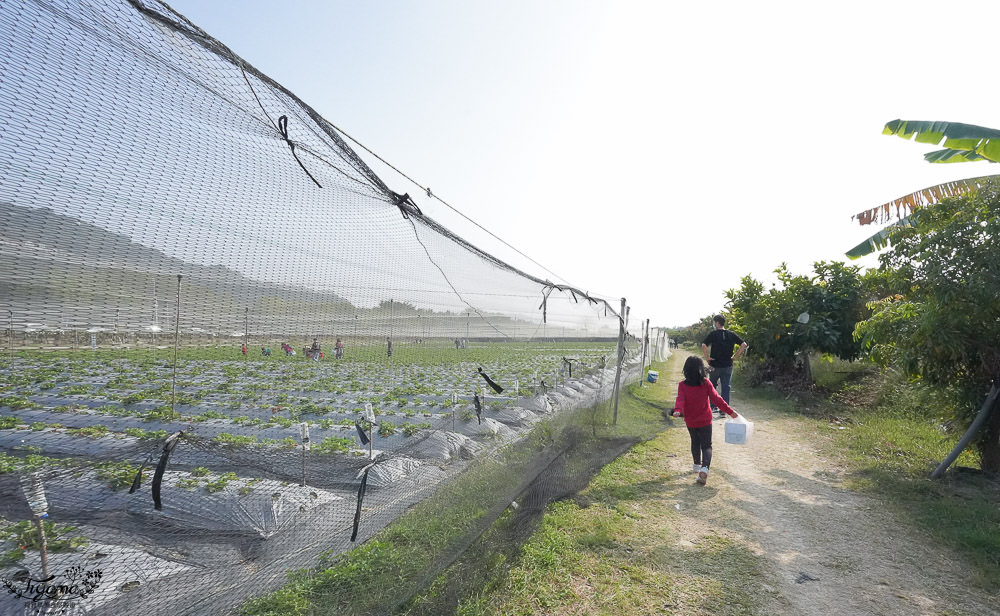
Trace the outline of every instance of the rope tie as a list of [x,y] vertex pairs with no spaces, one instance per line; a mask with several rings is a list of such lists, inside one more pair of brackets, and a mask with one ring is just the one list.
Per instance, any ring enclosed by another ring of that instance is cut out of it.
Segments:
[[296,161],[309,178],[320,188],[322,188],[321,184],[317,181],[300,160],[295,151],[295,143],[290,139],[288,131],[288,119],[286,115],[283,115],[278,118],[278,129],[281,135],[290,148],[292,154]]

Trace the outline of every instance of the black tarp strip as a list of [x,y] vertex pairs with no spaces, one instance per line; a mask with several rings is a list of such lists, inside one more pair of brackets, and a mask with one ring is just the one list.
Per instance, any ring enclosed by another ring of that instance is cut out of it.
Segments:
[[161,488],[162,478],[167,466],[168,460],[177,443],[182,432],[176,432],[167,438],[158,464],[154,476],[152,486],[152,494],[154,502],[154,506],[156,510],[162,510],[161,493]]
[[356,510],[353,523],[353,529],[350,541],[355,542],[358,534],[363,501],[365,495],[368,476],[370,467],[365,469],[361,480],[361,484],[358,492]]
[[132,483],[129,493],[130,494],[134,493],[141,485],[142,472],[151,461],[154,454],[150,453],[140,467]]
[[482,367],[478,367],[478,373],[482,376],[489,386],[493,389],[495,393],[499,394],[503,392],[504,388],[495,382],[483,371]]
[[358,420],[355,420],[355,426],[358,434],[361,441],[362,445],[366,445],[369,444],[370,440],[364,429],[361,426]]

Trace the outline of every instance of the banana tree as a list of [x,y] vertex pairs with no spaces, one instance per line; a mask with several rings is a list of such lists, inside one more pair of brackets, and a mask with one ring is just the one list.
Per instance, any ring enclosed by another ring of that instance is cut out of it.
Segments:
[[[887,123],[882,131],[886,135],[895,135],[908,140],[913,139],[919,143],[943,145],[945,149],[933,151],[924,155],[925,160],[936,164],[981,161],[1000,162],[1000,130],[967,124],[949,122],[905,121],[896,119]],[[893,227],[908,225],[919,208],[930,206],[945,198],[976,192],[991,179],[1000,178],[1000,174],[953,181],[925,188],[859,213],[853,216],[862,225],[888,222],[893,213],[898,220],[871,236],[846,253],[849,258],[856,259],[879,250],[887,245]]]
[[[1000,174],[950,182],[923,189],[854,216],[862,225],[887,221],[894,209],[899,219],[847,253],[852,259],[876,251],[894,240],[893,227],[909,225],[915,229],[899,232],[895,249],[882,266],[906,266],[917,279],[908,305],[922,307],[907,318],[916,335],[944,335],[943,339],[931,344],[916,343],[904,336],[903,342],[890,338],[888,345],[911,352],[911,360],[917,361],[906,370],[930,382],[956,389],[968,402],[980,396],[984,382],[991,381],[990,393],[952,453],[932,472],[932,479],[940,476],[969,444],[978,438],[983,471],[1000,473],[1000,411],[995,410],[1000,399],[1000,362],[974,350],[988,327],[1000,320],[984,311],[997,292],[984,283],[996,269],[995,253],[988,248],[998,233],[1000,202],[996,188],[983,188]],[[925,161],[936,163],[987,161],[1000,163],[1000,130],[959,123],[894,120],[886,124],[882,133],[945,147],[925,154]],[[854,334],[879,331],[878,311],[867,321],[859,323]],[[940,203],[946,199],[981,191],[977,197]],[[955,372],[972,377],[956,386]],[[968,329],[960,335],[953,323],[968,323]],[[893,327],[889,336],[899,337],[899,328]],[[966,294],[970,292],[981,294],[972,300]],[[943,368],[940,379],[935,372]]]

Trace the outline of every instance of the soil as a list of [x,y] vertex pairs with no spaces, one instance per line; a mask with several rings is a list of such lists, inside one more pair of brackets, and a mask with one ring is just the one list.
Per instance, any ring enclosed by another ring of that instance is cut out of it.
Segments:
[[[705,534],[718,533],[750,546],[767,564],[763,613],[800,615],[886,615],[983,616],[1000,614],[1000,594],[971,585],[974,576],[961,557],[927,537],[916,528],[886,509],[876,497],[852,491],[841,484],[845,471],[831,445],[830,435],[816,432],[816,423],[743,400],[734,388],[731,405],[756,424],[748,445],[725,444],[721,419],[715,421],[712,469],[703,492],[680,491],[679,509],[688,524]],[[676,457],[677,483],[695,482],[687,449]],[[677,383],[682,377],[678,374],[666,377]],[[671,366],[678,370],[681,362],[671,362]]]

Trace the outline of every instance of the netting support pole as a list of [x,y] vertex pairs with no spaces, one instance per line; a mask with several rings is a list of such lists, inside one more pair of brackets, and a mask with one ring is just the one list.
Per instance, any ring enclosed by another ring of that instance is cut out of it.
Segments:
[[653,360],[652,349],[650,345],[650,319],[647,318],[646,322],[645,337],[645,342],[644,353],[649,362],[648,365],[650,368]]
[[308,422],[302,422],[300,425],[302,449],[301,468],[301,480],[300,485],[304,488],[306,485],[306,473],[307,453],[310,449],[310,437],[308,425]]
[[640,388],[644,386],[643,380],[644,382],[643,374],[645,370],[649,335],[649,319],[647,319],[643,331],[642,353],[640,367],[640,379],[639,384]]
[[181,280],[182,276],[178,273],[177,278],[176,309],[175,320],[174,352],[173,357],[172,385],[171,406],[171,420],[173,420],[175,414],[176,386],[177,366],[179,339],[179,319],[181,308]]
[[613,424],[617,426],[618,409],[622,367],[624,359],[625,323],[625,318],[626,298],[621,298],[620,327],[618,342],[618,355],[614,388],[614,401]]
[[44,529],[43,520],[40,516],[35,516],[34,521],[39,534],[39,547],[41,564],[44,578],[50,578],[47,551],[47,541]]

